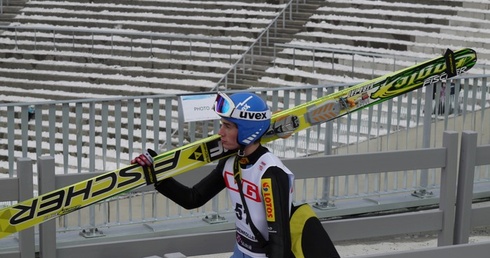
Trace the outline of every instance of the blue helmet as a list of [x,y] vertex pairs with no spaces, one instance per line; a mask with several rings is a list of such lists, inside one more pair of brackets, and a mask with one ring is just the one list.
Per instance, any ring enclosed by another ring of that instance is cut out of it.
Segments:
[[265,101],[260,97],[253,93],[243,92],[245,93],[236,93],[229,96],[223,93],[218,93],[218,95],[214,107],[215,112],[221,117],[224,118],[237,125],[238,131],[238,143],[243,146],[246,146],[258,140],[263,135],[266,133],[270,125],[271,116],[271,112]]

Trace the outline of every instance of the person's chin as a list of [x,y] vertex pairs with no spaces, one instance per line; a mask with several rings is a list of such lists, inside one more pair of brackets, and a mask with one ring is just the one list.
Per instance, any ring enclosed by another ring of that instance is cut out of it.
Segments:
[[223,148],[228,150],[229,148],[228,149],[229,146],[230,145],[226,143],[228,142],[223,142],[222,140],[221,144],[222,143]]
[[223,148],[227,150],[231,150],[235,149],[234,146],[232,146],[224,144],[223,147]]
[[228,143],[223,143],[223,148],[228,151],[229,150],[233,150],[238,149],[238,147],[234,145],[226,144]]

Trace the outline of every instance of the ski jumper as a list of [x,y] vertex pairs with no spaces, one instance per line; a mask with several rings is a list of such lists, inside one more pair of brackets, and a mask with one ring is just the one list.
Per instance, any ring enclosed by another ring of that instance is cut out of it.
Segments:
[[244,253],[253,257],[263,257],[284,258],[291,257],[291,245],[289,223],[290,210],[292,199],[292,189],[294,177],[290,170],[285,167],[281,161],[261,145],[256,151],[246,157],[240,165],[244,194],[252,221],[268,241],[267,246],[257,242],[249,226],[246,224],[242,201],[238,193],[238,189],[233,176],[233,166],[234,156],[220,161],[213,171],[192,187],[188,187],[171,178],[163,180],[156,184],[156,190],[186,209],[199,208],[226,187],[230,194],[236,217],[236,232],[238,248]]

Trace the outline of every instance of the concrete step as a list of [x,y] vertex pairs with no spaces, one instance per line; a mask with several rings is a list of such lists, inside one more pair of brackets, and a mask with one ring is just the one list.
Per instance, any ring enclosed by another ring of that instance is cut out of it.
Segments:
[[326,26],[323,22],[320,26],[316,27],[310,24],[305,30],[313,35],[319,32],[332,35],[342,35],[346,37],[367,37],[377,39],[377,41],[383,42],[384,39],[401,41],[406,41],[407,43],[415,41],[416,35],[408,34],[402,31],[392,33],[382,32],[384,31],[364,30],[370,27],[358,26],[356,30],[351,29],[347,30],[345,28],[339,27],[336,25]]
[[[419,25],[412,23],[381,23],[373,19],[364,19],[360,20],[357,16],[353,19],[349,17],[344,17],[333,20],[321,21],[321,23],[310,23],[307,27],[306,32],[314,34],[318,37],[318,32],[333,35],[342,35],[346,37],[357,37],[375,38],[402,41],[407,41],[420,43],[441,44],[442,39],[446,45],[455,45],[473,47],[480,47],[481,44],[485,44],[485,41],[479,40],[473,40],[469,41],[468,38],[474,38],[474,39],[490,37],[490,32],[482,30],[469,30],[465,27],[442,25],[428,25],[424,23],[419,23]],[[340,26],[350,26],[348,27],[338,27]]]
[[[177,6],[182,8],[186,8],[215,9],[255,10],[259,11],[270,10],[277,10],[283,7],[281,5],[273,4],[264,5],[264,1],[242,0],[238,2],[217,1],[200,1],[196,2],[190,1],[162,1],[156,0],[154,1],[146,0],[144,1],[138,1],[136,6],[151,7],[173,7]],[[114,1],[108,0],[68,0],[63,2],[78,4],[82,3],[83,4],[88,5],[92,4],[97,5],[114,5]],[[119,5],[135,5],[135,0],[120,0],[116,2]]]
[[58,18],[47,19],[46,17],[31,17],[26,16],[15,19],[20,23],[39,24],[44,24],[48,26],[79,27],[86,27],[104,29],[123,29],[127,31],[138,31],[145,32],[177,34],[192,35],[196,35],[200,34],[208,36],[219,37],[237,37],[256,38],[262,31],[263,27],[257,27],[251,28],[243,27],[218,27],[201,25],[181,24],[150,24],[138,22],[128,23],[123,21],[119,22],[115,21],[87,20],[69,20]]
[[[355,38],[351,36],[341,36],[334,34],[330,34],[329,33],[330,37],[324,36],[320,36],[319,34],[313,35],[303,34],[295,35],[296,40],[301,40],[318,43],[326,43],[331,44],[332,42],[337,45],[346,45],[360,48],[387,49],[406,52],[408,49],[408,44],[404,42],[391,42],[374,37],[367,39],[359,37],[360,38]],[[331,40],[335,37],[335,41]]]
[[[409,1],[404,1],[406,2],[413,3],[411,4],[424,5],[429,7],[432,6],[444,6],[449,8],[453,7],[462,6],[464,2],[465,1],[461,1],[441,0],[425,1],[423,0],[413,0]],[[383,2],[391,3],[395,4],[399,4],[401,2],[397,0],[383,0]]]
[[[329,1],[328,8],[341,8],[345,9],[349,8],[353,8],[360,12],[366,11],[367,12],[374,10],[380,14],[381,16],[385,14],[390,15],[396,15],[395,12],[405,12],[418,13],[422,8],[424,11],[424,13],[436,14],[441,15],[455,15],[457,11],[453,8],[451,8],[448,2],[441,4],[441,1],[429,1],[423,2],[417,5],[404,5],[399,2],[389,1],[380,1],[357,3],[350,3],[343,1],[336,0],[332,1]],[[456,1],[452,4],[458,4]],[[441,6],[446,8],[440,8]]]
[[155,80],[153,79],[131,80],[127,77],[119,76],[110,77],[97,75],[90,77],[79,79],[83,74],[69,74],[63,73],[52,76],[48,76],[31,72],[0,69],[0,73],[8,72],[8,76],[4,76],[0,77],[0,85],[7,85],[18,89],[35,90],[47,90],[55,92],[81,93],[78,98],[86,98],[89,96],[105,95],[110,96],[128,96],[173,93],[203,92],[208,91],[216,85],[216,81],[202,80],[179,80],[163,79]]
[[[26,98],[30,101],[47,101],[45,100],[54,101],[63,101],[76,99],[79,94],[75,95],[75,94],[71,95],[67,94],[58,94],[54,91],[38,91],[34,88],[26,89],[28,88],[21,89],[23,88],[1,87],[0,85],[2,95],[9,96],[8,98],[4,99],[0,97],[0,103],[13,103],[24,102],[20,97]],[[0,84],[4,85],[11,82],[4,81],[4,83],[0,77]],[[16,86],[15,85],[10,86]]]
[[[64,9],[68,11],[80,11],[106,13],[108,12],[128,14],[129,13],[148,13],[165,15],[197,17],[202,16],[218,17],[241,18],[255,19],[256,18],[270,18],[274,17],[280,8],[272,6],[266,6],[260,7],[242,4],[241,6],[234,5],[232,6],[214,5],[205,5],[198,3],[189,3],[189,6],[185,3],[167,2],[159,2],[152,5],[150,1],[145,1],[136,5],[130,2],[125,3],[120,1],[116,4],[113,2],[108,2],[105,4],[85,4],[79,1],[73,2],[64,2],[30,2],[28,7],[33,9],[25,9],[26,12],[33,12],[36,10],[43,13],[47,13],[55,9]],[[41,10],[40,8],[46,9]]]
[[111,11],[97,12],[74,10],[58,9],[53,10],[49,9],[41,11],[38,9],[27,9],[22,11],[22,15],[16,18],[17,21],[23,23],[39,23],[42,21],[53,23],[55,18],[59,25],[73,26],[74,22],[79,22],[91,24],[91,20],[98,22],[100,27],[114,27],[125,28],[132,23],[148,23],[148,26],[155,26],[162,27],[179,25],[185,29],[185,27],[197,26],[246,28],[251,29],[264,27],[268,25],[273,17],[259,17],[255,16],[242,18],[231,16],[232,17],[221,16],[221,14],[199,15],[195,14],[191,16],[175,14],[170,15],[166,14],[153,13],[140,13],[133,11],[130,13],[123,13]]
[[[482,2],[474,1],[476,2],[462,1],[460,3],[456,3],[460,5],[457,6],[462,6],[460,7],[471,9],[486,10],[490,9],[490,3],[487,3],[483,1]],[[472,17],[471,15],[470,17]]]
[[[182,69],[160,69],[146,68],[135,66],[116,66],[99,63],[87,63],[65,62],[60,62],[44,61],[29,59],[0,59],[0,68],[30,70],[39,70],[40,72],[53,71],[71,73],[99,74],[106,75],[111,75],[124,74],[125,76],[136,77],[159,78],[182,79],[203,80],[221,78],[223,73],[215,73],[191,71]],[[225,72],[224,68],[221,72]]]
[[7,26],[11,24],[14,20],[14,17],[18,14],[13,14],[5,13],[0,15],[0,26]]
[[[343,17],[336,19],[324,19],[320,16],[312,19],[311,23],[305,28],[305,31],[320,31],[323,26],[325,32],[335,33],[346,34],[342,32],[344,26],[356,27],[374,29],[387,29],[399,30],[401,31],[397,34],[404,35],[404,31],[413,31],[416,26],[417,31],[421,31],[431,33],[439,33],[441,27],[435,26],[426,26],[424,22],[419,24],[424,25],[418,27],[412,23],[379,23],[379,19],[371,18],[362,18],[351,16],[353,17]],[[314,27],[316,23],[319,27]],[[325,26],[325,24],[329,24],[329,27]],[[367,32],[371,33],[373,31],[366,31]],[[372,36],[378,36],[377,34]]]
[[212,53],[219,53],[222,55],[240,55],[246,50],[250,42],[232,38],[208,38],[196,35],[195,37],[185,39],[184,36],[160,34],[156,35],[133,35],[114,32],[114,34],[99,32],[95,32],[93,37],[84,32],[66,31],[57,31],[55,35],[50,30],[41,31],[37,30],[34,36],[33,31],[23,30],[18,30],[16,33],[12,32],[4,32],[3,37],[12,39],[10,42],[4,41],[5,48],[13,47],[29,49],[36,49],[40,48],[53,49],[60,47],[85,52],[98,48],[104,48],[110,50],[111,53],[115,51],[138,52],[150,53],[157,52],[168,52],[169,54],[183,52],[196,52],[198,54],[201,52],[207,53],[208,57]]
[[140,67],[143,69],[170,69],[168,70],[183,69],[193,71],[213,73],[223,73],[228,70],[232,60],[225,59],[224,63],[217,60],[210,62],[208,60],[200,61],[198,60],[181,58],[177,59],[169,59],[162,55],[156,55],[152,57],[145,56],[139,57],[108,55],[93,53],[85,55],[80,55],[80,53],[69,51],[49,51],[45,53],[35,50],[24,50],[0,49],[0,59],[3,59],[7,66],[11,57],[14,63],[14,59],[21,60],[32,60],[50,62],[64,62],[77,63],[81,65],[86,64],[98,64],[111,67]]
[[[123,49],[119,48],[114,49],[110,49],[100,46],[96,48],[89,48],[82,46],[75,46],[55,44],[57,45],[50,44],[52,45],[26,45],[18,46],[17,50],[28,52],[37,52],[41,53],[48,52],[69,52],[83,54],[84,59],[90,59],[90,56],[100,56],[117,57],[122,59],[133,58],[144,58],[151,60],[152,58],[166,60],[175,60],[178,62],[184,62],[187,60],[194,62],[208,63],[213,66],[213,62],[217,63],[230,64],[239,58],[242,54],[225,54],[194,51],[171,51],[163,49],[154,49],[153,51],[146,49],[139,49],[129,50],[129,46]],[[0,43],[0,47],[7,49],[12,49],[13,44],[4,44]],[[43,53],[35,56],[42,57]]]

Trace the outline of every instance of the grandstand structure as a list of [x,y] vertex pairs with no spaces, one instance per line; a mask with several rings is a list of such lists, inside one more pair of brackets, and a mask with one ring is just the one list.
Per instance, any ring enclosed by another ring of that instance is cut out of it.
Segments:
[[[56,101],[119,96],[135,96],[207,92],[219,89],[238,90],[356,82],[366,80],[441,54],[447,48],[472,47],[478,52],[479,62],[470,72],[480,74],[485,72],[484,62],[488,60],[489,4],[478,0],[456,1],[352,1],[327,0],[289,1],[193,1],[171,0],[123,1],[115,3],[107,0],[85,1],[18,1],[4,2],[0,40],[0,103]],[[375,107],[374,113],[350,117],[347,121],[339,119],[335,146],[349,144],[348,133],[353,130],[340,123],[360,124],[354,133],[368,139],[379,136],[379,128],[389,128],[392,121],[386,117],[386,110]],[[413,94],[415,100],[395,99],[393,105],[401,105],[399,117],[420,116],[420,92]],[[166,129],[168,135],[177,130],[177,101],[162,103],[170,111],[160,112],[158,120],[149,117],[149,121],[171,120]],[[81,120],[76,113],[89,113],[88,107],[70,107],[70,123]],[[42,115],[43,131],[48,131],[52,125],[47,110]],[[140,143],[144,149],[145,143],[158,140],[151,137],[144,139],[135,134],[135,138],[123,137]],[[377,122],[378,131],[372,132],[366,125],[366,117]],[[101,108],[96,105],[96,123],[103,123]],[[135,113],[142,112],[142,103],[134,103]],[[2,119],[1,132],[8,135],[7,126]],[[15,124],[22,124],[22,115],[15,115]],[[282,108],[273,99],[269,99],[273,107]],[[60,110],[58,106],[56,122],[61,123]],[[35,138],[33,127],[29,127],[29,137]],[[148,115],[152,116],[152,103],[148,103]],[[26,111],[25,107],[16,111],[20,114]],[[16,140],[26,137],[16,133]],[[114,119],[110,118],[110,127],[114,126]],[[6,111],[1,109],[2,116],[7,117]],[[154,128],[148,127],[149,136]],[[297,98],[290,103],[299,104]],[[484,101],[478,106],[486,107]],[[70,129],[74,135],[78,130]],[[167,137],[165,143],[173,141]],[[127,107],[121,112],[128,113]],[[111,117],[115,111],[109,110]],[[43,142],[53,141],[47,138]],[[20,155],[25,156],[25,149]]]
[[[112,101],[68,104],[82,99],[93,98],[178,95],[224,90],[237,90],[287,87],[291,89],[289,106],[298,104],[320,91],[305,89],[300,86],[340,84],[344,87],[352,83],[366,80],[441,54],[448,48],[472,47],[476,50],[479,58],[478,65],[469,72],[476,75],[486,73],[484,64],[489,60],[490,3],[478,0],[394,1],[293,0],[289,1],[245,0],[238,1],[150,0],[123,1],[89,0],[48,1],[40,0],[11,0],[3,3],[0,18],[0,135],[8,136],[13,132],[16,146],[0,154],[0,173],[13,175],[11,165],[16,157],[41,154],[64,155],[56,158],[57,166],[66,166],[68,160],[71,169],[86,172],[94,172],[86,160],[100,159],[117,165],[126,164],[131,155],[145,149],[146,143],[169,148],[182,145],[181,135],[173,137],[178,130],[178,105],[174,98],[159,97],[158,101],[150,97],[146,100]],[[335,147],[378,137],[382,134],[420,124],[410,122],[410,115],[418,119],[423,116],[424,92],[420,90],[406,97],[394,99],[390,104],[338,120],[333,126]],[[482,92],[473,89],[484,84],[487,78],[457,83],[458,90],[467,85],[464,97],[473,112],[490,106],[488,86]],[[96,127],[98,137],[109,139],[106,146],[98,143],[90,155],[80,153],[90,134],[89,120],[83,114],[87,114],[106,130],[105,134]],[[312,134],[296,136],[295,141],[323,145],[325,140],[310,135],[324,135],[327,128],[323,125],[312,129]],[[203,124],[209,129],[196,128],[186,124],[185,133],[194,133],[187,142],[210,134],[217,124]],[[36,103],[42,115],[36,117],[43,126],[37,127],[27,121],[28,103]],[[282,93],[275,92],[268,100],[276,110],[284,107]],[[145,135],[130,135],[125,128],[134,126],[134,131]],[[4,106],[22,103],[14,107],[15,116]],[[276,150],[291,148],[288,144],[274,146]],[[69,145],[50,149],[50,145],[61,143]],[[13,118],[16,125],[9,125],[5,118]],[[59,105],[43,101],[67,101]],[[166,109],[157,115],[156,105]],[[0,146],[10,145],[4,136]],[[156,137],[159,132],[166,135],[163,140]],[[298,153],[312,154],[307,151],[294,149]],[[356,140],[349,139],[350,134],[357,136]],[[25,142],[29,142],[27,147],[19,147]],[[117,136],[121,142],[112,142]],[[68,134],[60,134],[67,128]]]
[[[438,55],[448,48],[472,47],[477,51],[480,65],[489,59],[488,35],[490,31],[489,4],[482,1],[390,1],[341,1],[337,0],[279,1],[183,1],[179,0],[113,1],[102,0],[90,1],[73,0],[67,1],[18,1],[3,2],[2,23],[0,41],[0,103],[21,102],[161,94],[178,94],[213,91],[219,89],[253,89],[286,86],[315,85],[329,83],[349,83],[369,79]],[[470,72],[479,74],[485,71],[480,66]],[[173,109],[177,111],[177,104],[173,103]]]
[[481,1],[365,1],[312,0],[278,4],[261,1],[172,1],[166,0],[113,2],[104,0],[90,1],[71,0],[67,1],[9,1],[2,16],[2,32],[0,42],[2,102],[29,100],[55,100],[94,97],[105,95],[134,95],[209,91],[226,82],[227,89],[243,89],[257,87],[293,86],[328,82],[343,83],[368,79],[407,66],[406,62],[393,63],[389,58],[358,58],[353,62],[352,54],[332,54],[332,49],[426,59],[441,54],[447,48],[473,47],[477,50],[481,63],[489,59],[488,37],[490,29],[488,18],[488,4]]
[[[489,4],[481,1],[353,1],[327,0],[305,21],[303,29],[292,37],[288,44],[296,47],[295,57],[298,61],[293,66],[290,61],[294,48],[285,46],[279,53],[275,61],[276,66],[268,69],[268,74],[260,79],[284,85],[295,85],[308,83],[317,84],[323,82],[346,82],[370,79],[407,66],[411,63],[403,62],[406,57],[411,57],[424,59],[443,54],[447,48],[457,49],[464,46],[474,48],[478,53],[481,64],[489,60],[488,41],[490,34],[488,16]],[[353,56],[339,51],[364,51],[364,58],[359,58],[353,63]],[[386,55],[380,57],[372,56],[366,53],[376,53]],[[474,73],[482,73],[482,69],[477,69]],[[314,49],[297,48],[307,46]],[[337,51],[338,55],[331,55]],[[360,69],[352,69],[353,66]]]
[[253,41],[276,16],[282,5],[271,5],[248,3],[241,4],[224,2],[178,1],[132,1],[114,3],[110,1],[29,1],[13,19],[10,28],[2,33],[2,56],[3,60],[2,77],[3,91],[12,96],[30,96],[37,99],[70,99],[90,96],[139,95],[209,91],[230,67],[233,62],[237,60]]

